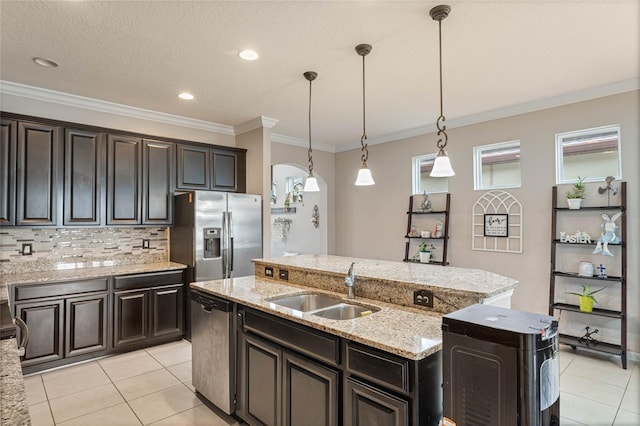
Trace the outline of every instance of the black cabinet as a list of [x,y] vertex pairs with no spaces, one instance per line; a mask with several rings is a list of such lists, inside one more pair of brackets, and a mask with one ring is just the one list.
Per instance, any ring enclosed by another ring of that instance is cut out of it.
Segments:
[[102,293],[70,298],[65,300],[65,357],[69,357],[93,352],[106,350],[108,346],[108,293]]
[[175,185],[174,180],[175,172],[174,174],[175,153],[173,143],[143,139],[143,191],[142,214],[142,223],[146,225],[171,225],[173,216],[172,211],[173,207],[172,192]]
[[15,224],[15,188],[16,166],[17,132],[17,122],[13,120],[8,120],[2,119],[0,122],[0,225],[11,226]]
[[104,223],[104,196],[105,154],[104,135],[98,132],[70,129],[66,129],[64,141],[64,219],[63,224],[67,226],[86,225],[100,225]]
[[246,192],[246,177],[245,152],[240,152],[217,149],[211,149],[211,162],[212,166],[211,175],[211,190],[217,190],[235,192]]
[[141,224],[141,172],[140,168],[141,162],[141,153],[142,139],[115,135],[108,135],[108,156],[107,193],[107,225]]
[[177,176],[176,189],[185,190],[205,190],[210,189],[209,177],[210,171],[210,159],[209,148],[197,145],[177,144]]
[[351,378],[348,378],[345,383],[344,410],[345,424],[356,426],[367,426],[371,425],[386,426],[404,426],[408,425],[409,415],[409,406],[408,401],[399,398],[387,392]]
[[[63,345],[64,339],[63,335],[64,331],[63,327],[64,321],[64,300],[60,299],[54,300],[35,301],[24,303],[16,303],[15,308],[15,314],[25,322],[29,330],[29,339],[22,362],[23,367],[45,362],[60,360],[64,357],[64,350]],[[19,330],[17,339],[21,339],[20,332]]]
[[58,224],[58,189],[60,184],[59,171],[60,144],[59,139],[60,129],[56,126],[24,122],[18,122],[17,153],[16,225],[41,226],[54,226]]
[[176,189],[183,190],[214,190],[234,192],[246,192],[246,155],[244,151],[227,149],[213,148],[199,145],[179,144],[177,148],[177,176]]
[[136,345],[141,347],[178,338],[183,335],[184,327],[184,283],[182,271],[170,271],[114,277],[113,319],[114,323],[113,327],[114,349],[132,348]]

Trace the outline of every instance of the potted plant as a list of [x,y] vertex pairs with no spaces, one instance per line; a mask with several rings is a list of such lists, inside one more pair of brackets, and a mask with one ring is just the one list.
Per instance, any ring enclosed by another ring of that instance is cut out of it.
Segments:
[[583,200],[585,196],[585,192],[584,177],[578,176],[577,182],[575,183],[569,191],[567,191],[566,196],[569,208],[570,209],[580,209],[582,198]]
[[592,312],[594,302],[597,303],[597,301],[593,295],[598,292],[603,291],[604,287],[597,290],[591,291],[589,285],[582,285],[583,290],[582,293],[572,292],[568,292],[567,294],[577,295],[579,298],[579,305],[580,311],[585,312]]
[[419,247],[419,251],[420,261],[422,263],[430,263],[431,251],[435,250],[435,246],[426,242],[422,242]]

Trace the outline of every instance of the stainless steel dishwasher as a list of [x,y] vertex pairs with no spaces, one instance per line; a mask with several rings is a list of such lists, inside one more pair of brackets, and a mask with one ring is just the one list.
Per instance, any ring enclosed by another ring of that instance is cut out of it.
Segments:
[[226,300],[207,294],[192,290],[191,295],[192,347],[192,382],[198,394],[229,415],[235,412],[235,323],[233,314],[234,304]]

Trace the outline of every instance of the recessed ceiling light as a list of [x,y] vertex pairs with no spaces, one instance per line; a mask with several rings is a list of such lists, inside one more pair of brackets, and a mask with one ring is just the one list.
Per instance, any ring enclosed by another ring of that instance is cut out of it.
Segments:
[[190,93],[186,92],[182,92],[178,94],[178,97],[185,100],[190,100],[194,99],[194,96]]
[[250,61],[257,60],[259,57],[258,53],[253,50],[244,50],[239,53],[239,55],[242,59]]
[[41,66],[45,67],[54,68],[59,66],[56,62],[49,60],[45,58],[38,57],[34,57],[33,60],[35,63]]

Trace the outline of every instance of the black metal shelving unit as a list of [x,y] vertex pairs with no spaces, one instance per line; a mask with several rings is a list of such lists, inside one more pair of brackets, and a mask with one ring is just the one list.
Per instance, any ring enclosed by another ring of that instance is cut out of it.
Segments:
[[[409,256],[411,240],[436,241],[442,240],[442,259],[435,261],[430,261],[429,264],[432,264],[445,266],[449,265],[447,258],[447,253],[449,234],[450,193],[446,193],[445,208],[444,210],[434,210],[427,212],[413,210],[413,204],[414,196],[409,196],[409,208],[407,212],[407,228],[405,236],[406,240],[405,247],[405,253],[403,261],[411,263],[422,263],[412,259]],[[442,237],[438,238],[434,237],[428,238],[424,238],[416,236],[410,236],[411,230],[413,223],[413,217],[419,215],[439,215],[443,217],[443,232]]]
[[[591,315],[618,319],[620,323],[620,344],[615,344],[604,342],[595,342],[561,332],[559,342],[568,345],[575,349],[579,348],[599,352],[620,356],[623,368],[627,369],[627,280],[626,276],[627,266],[627,247],[626,182],[620,182],[620,204],[612,206],[601,206],[583,207],[578,210],[572,210],[565,207],[558,207],[558,194],[556,185],[552,190],[551,264],[550,277],[549,314],[554,315],[555,311],[565,311],[578,312],[584,315]],[[603,279],[595,275],[591,277],[578,275],[577,273],[556,270],[556,262],[558,254],[558,248],[567,245],[593,248],[597,243],[584,243],[578,244],[561,242],[558,238],[557,224],[558,214],[578,213],[585,211],[618,211],[622,212],[620,225],[618,233],[621,239],[620,243],[608,245],[620,247],[620,262],[621,276],[609,276]],[[620,285],[620,310],[595,308],[589,313],[580,311],[579,305],[556,302],[556,277],[562,277],[575,280],[607,282],[613,285]]]

